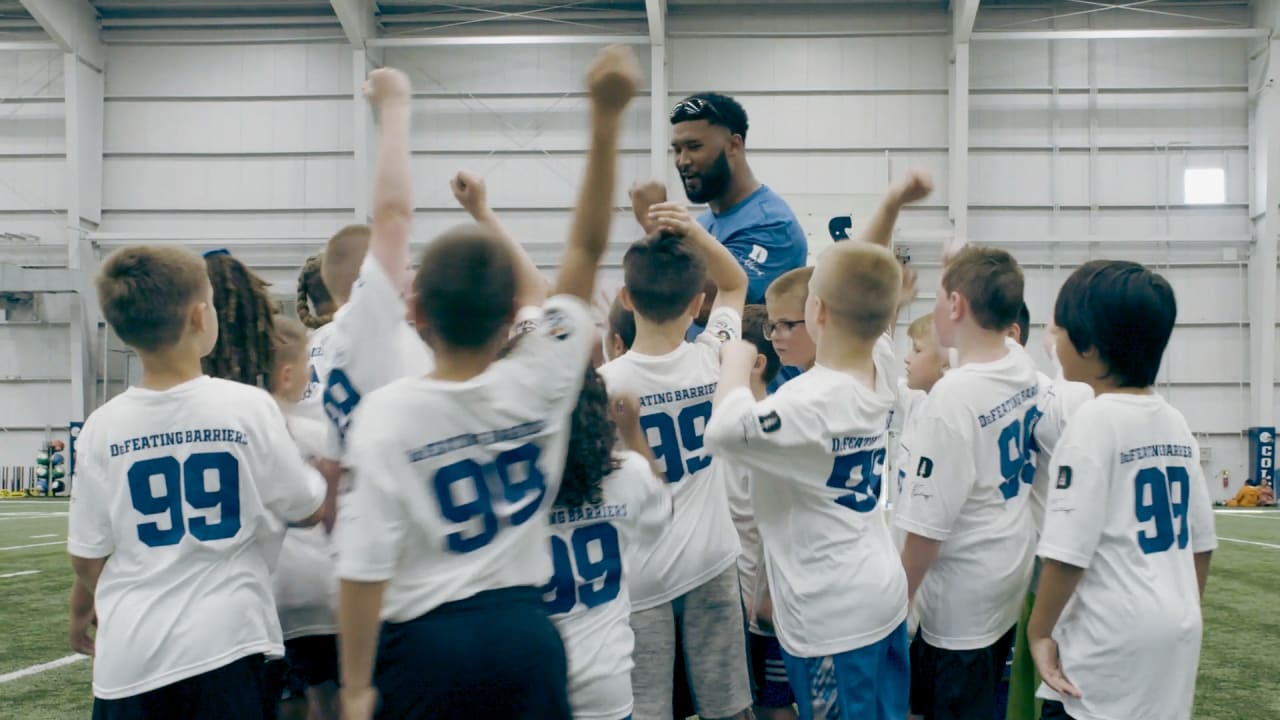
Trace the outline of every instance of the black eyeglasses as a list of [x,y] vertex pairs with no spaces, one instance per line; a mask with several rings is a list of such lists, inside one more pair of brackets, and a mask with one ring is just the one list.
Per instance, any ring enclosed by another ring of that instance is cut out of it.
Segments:
[[676,104],[671,111],[669,120],[673,123],[704,119],[709,115],[723,123],[724,118],[712,102],[702,97],[693,97]]
[[763,328],[763,332],[765,339],[772,340],[776,334],[778,330],[785,330],[789,336],[797,327],[806,325],[805,320],[800,320],[782,320],[766,322]]

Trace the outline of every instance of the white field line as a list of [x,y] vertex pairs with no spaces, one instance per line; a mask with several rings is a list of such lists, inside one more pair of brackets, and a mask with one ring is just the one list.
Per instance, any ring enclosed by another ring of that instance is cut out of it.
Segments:
[[40,543],[22,545],[5,547],[0,547],[0,551],[10,551],[26,549],[66,544],[64,540]]
[[0,499],[0,507],[7,505],[20,505],[24,504],[45,505],[51,505],[59,503],[69,503],[68,499],[35,500],[26,500]]
[[1219,536],[1218,540],[1223,541],[1262,547],[1271,549],[1280,550],[1280,544],[1275,544],[1255,541],[1223,537]]
[[40,535],[34,535],[30,537],[33,539],[41,539],[58,537],[58,534],[42,534]]
[[0,579],[11,578],[38,574],[42,571],[38,570],[27,570],[25,571],[21,571],[3,574],[0,574]]
[[90,656],[79,654],[73,654],[56,660],[32,666],[1,675],[0,676],[0,684],[6,683],[41,673],[78,662],[86,659]]

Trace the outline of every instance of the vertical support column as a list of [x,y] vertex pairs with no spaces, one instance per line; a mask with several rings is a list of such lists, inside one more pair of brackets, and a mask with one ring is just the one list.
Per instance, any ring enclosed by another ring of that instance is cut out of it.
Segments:
[[654,38],[650,45],[651,60],[650,83],[651,94],[650,103],[651,108],[650,173],[652,178],[664,182],[669,174],[670,163],[668,159],[668,150],[670,139],[670,131],[668,115],[670,104],[669,97],[668,68],[664,38]]
[[970,70],[970,45],[966,42],[956,44],[953,49],[950,107],[949,180],[949,214],[953,227],[955,243],[962,244],[968,241],[969,170],[968,156],[969,140],[969,92]]
[[353,53],[352,65],[353,83],[353,161],[354,215],[353,222],[360,224],[368,223],[371,218],[371,182],[376,142],[376,130],[372,109],[363,97],[363,87],[367,74],[374,67],[373,60],[365,49],[355,49]]
[[1280,234],[1280,88],[1276,88],[1277,74],[1274,68],[1280,60],[1280,40],[1270,40],[1258,61],[1267,64],[1258,84],[1259,90],[1251,109],[1252,198],[1251,213],[1254,217],[1255,242],[1249,262],[1248,280],[1250,300],[1248,310],[1250,330],[1250,407],[1248,419],[1249,426],[1275,426],[1275,370],[1277,306],[1277,239]]
[[[95,388],[99,380],[94,356],[97,331],[101,318],[90,278],[97,261],[86,233],[96,229],[101,220],[102,191],[104,87],[104,72],[90,66],[74,53],[65,53],[63,57],[65,112],[66,172],[68,206],[66,234],[69,268],[77,279],[78,292],[72,299],[70,330],[70,392],[69,421],[81,421],[95,406]],[[105,354],[106,347],[96,349]]]

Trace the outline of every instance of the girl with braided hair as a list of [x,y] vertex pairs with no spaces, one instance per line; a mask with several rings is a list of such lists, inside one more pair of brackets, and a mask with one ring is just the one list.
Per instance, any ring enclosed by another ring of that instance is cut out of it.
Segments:
[[214,302],[219,321],[220,334],[212,352],[202,360],[204,372],[213,377],[228,379],[266,389],[272,366],[275,304],[267,291],[268,283],[223,249],[204,254],[205,263],[214,292]]
[[[566,645],[570,700],[576,714],[602,718],[626,718],[632,714],[631,668],[634,637],[630,624],[630,597],[628,585],[636,582],[647,554],[670,523],[672,498],[659,475],[639,422],[639,402],[635,397],[610,400],[602,377],[589,366],[572,420],[563,480],[550,515],[553,577],[543,589],[545,607]],[[627,449],[614,445],[620,436]]]
[[323,253],[308,257],[301,270],[298,278],[297,301],[297,315],[307,328],[315,330],[331,322],[336,308],[336,304],[324,283],[321,271]]

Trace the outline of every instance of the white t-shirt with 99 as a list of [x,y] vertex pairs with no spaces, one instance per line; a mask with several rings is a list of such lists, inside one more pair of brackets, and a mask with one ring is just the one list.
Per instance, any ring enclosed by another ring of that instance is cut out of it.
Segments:
[[327,364],[328,369],[323,378],[324,388],[321,396],[324,410],[332,425],[326,456],[339,459],[352,414],[363,397],[397,379],[427,375],[434,367],[431,351],[406,321],[407,310],[399,290],[380,263],[370,254],[365,257],[348,303],[337,311],[326,332],[319,336],[323,346],[313,342],[311,364],[318,372]]
[[547,513],[556,495],[564,468],[572,411],[576,405],[594,337],[589,306],[572,296],[554,296],[545,302],[541,327],[523,336],[510,354],[467,382],[447,382],[424,376],[403,378],[367,395],[356,409],[343,463],[352,470],[351,486],[342,497],[336,529],[339,578],[368,582],[388,581],[383,602],[383,619],[394,623],[415,619],[446,603],[461,600],[487,590],[521,586],[542,586],[552,574]]
[[1211,502],[1200,465],[1198,446],[1182,415],[1158,395],[1105,394],[1080,406],[1053,454],[1053,478],[1039,556],[1085,569],[1053,632],[1064,674],[1083,693],[1081,698],[1062,698],[1042,684],[1038,696],[1062,701],[1070,715],[1081,720],[1185,720],[1191,717],[1202,630],[1201,608],[1193,554],[1212,551],[1217,545]]
[[765,567],[772,596],[776,634],[785,651],[799,657],[821,657],[850,651],[882,640],[903,623],[907,614],[907,580],[884,517],[880,500],[886,463],[888,427],[897,392],[892,347],[887,337],[876,344],[876,388],[868,388],[848,374],[817,365],[781,387],[775,394],[757,403],[749,389],[740,388],[725,396],[713,415],[706,436],[709,448],[750,471],[752,503],[764,548]]
[[105,699],[131,697],[207,672],[253,654],[283,654],[281,631],[272,597],[270,574],[283,522],[302,521],[317,512],[326,494],[323,478],[300,459],[275,400],[259,388],[203,376],[161,392],[134,386],[90,414],[78,440],[79,457],[72,489],[67,547],[70,554],[84,558],[107,558],[95,592],[98,626],[93,677],[94,696]]
[[1038,414],[1039,383],[1033,361],[1018,344],[1008,343],[1006,356],[992,362],[967,364],[949,369],[933,388],[911,440],[910,476],[895,513],[895,524],[904,531],[941,542],[939,554],[917,592],[920,610],[920,633],[931,646],[951,650],[976,650],[992,645],[1016,625],[1033,568],[1034,544],[1029,499],[1035,470],[1030,440]]
[[628,576],[642,552],[658,540],[672,518],[672,505],[669,491],[641,455],[628,451],[618,454],[622,465],[602,482],[600,503],[577,508],[554,507],[550,513],[551,530],[550,545],[554,571],[551,580],[543,589],[546,610],[563,638],[567,657],[570,702],[577,720],[611,720],[631,714],[633,703],[631,677],[634,637],[630,624],[631,605],[627,586]]
[[666,356],[648,356],[631,351],[599,368],[611,395],[626,394],[640,397],[642,426],[673,493],[675,512],[671,525],[639,565],[631,583],[633,611],[646,610],[668,602],[705,583],[732,566],[739,552],[738,538],[728,508],[727,485],[730,466],[714,459],[704,445],[704,432],[712,412],[712,401],[720,375],[720,349],[722,342],[741,336],[741,313],[725,307],[713,309],[705,331],[692,343],[685,342]]

